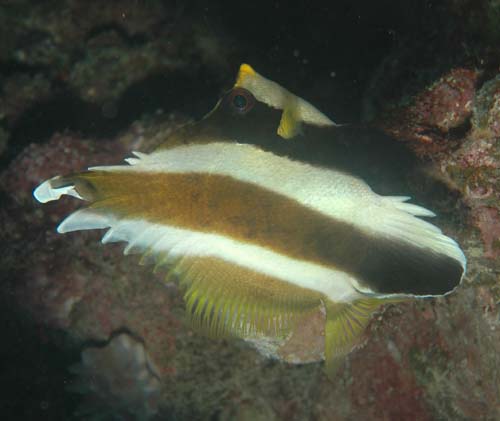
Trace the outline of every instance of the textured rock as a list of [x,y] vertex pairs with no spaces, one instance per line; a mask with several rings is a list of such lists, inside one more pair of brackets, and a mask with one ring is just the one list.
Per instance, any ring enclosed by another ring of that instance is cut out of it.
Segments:
[[474,115],[472,119],[474,130],[480,132],[485,131],[488,133],[481,133],[484,135],[490,135],[490,137],[500,137],[500,75],[497,75],[496,77],[488,81],[482,86],[475,99],[474,110]]
[[447,144],[450,130],[461,126],[471,117],[476,85],[479,73],[473,70],[458,68],[451,71],[413,98],[408,106],[397,106],[382,118],[381,128],[395,138],[401,140],[411,142],[411,147],[420,155],[435,153],[443,149],[450,148]]
[[88,347],[83,350],[81,363],[71,369],[79,376],[72,388],[86,394],[89,403],[82,405],[78,412],[79,416],[92,415],[102,417],[107,411],[112,418],[121,417],[139,419],[149,419],[157,413],[160,390],[160,376],[143,344],[126,333],[121,333],[110,340],[106,345],[99,347]]
[[[24,1],[0,3],[0,128],[14,133],[15,149],[32,141],[49,138],[54,131],[69,128],[86,132],[96,131],[96,127],[105,128],[108,133],[129,125],[132,119],[140,117],[143,112],[153,112],[158,108],[173,107],[180,98],[171,77],[183,77],[196,82],[200,68],[204,69],[216,80],[222,79],[229,65],[227,59],[230,50],[227,38],[221,39],[199,22],[183,16],[184,6],[174,2],[152,0],[145,3],[133,0],[109,1],[53,0],[41,3]],[[0,151],[8,136],[0,136]],[[151,97],[151,92],[163,91],[162,95]]]
[[0,120],[5,119],[8,124],[14,124],[20,116],[26,110],[37,101],[45,101],[51,94],[52,87],[50,81],[44,75],[40,73],[33,75],[20,72],[7,79],[3,86],[3,91],[0,97]]

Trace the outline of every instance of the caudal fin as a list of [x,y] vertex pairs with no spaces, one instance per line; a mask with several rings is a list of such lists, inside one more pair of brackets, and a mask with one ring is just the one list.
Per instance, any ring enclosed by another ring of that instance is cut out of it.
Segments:
[[376,311],[382,305],[392,302],[401,302],[408,298],[403,298],[393,297],[389,299],[383,299],[367,297],[356,300],[350,303],[335,303],[330,301],[326,303],[325,347],[325,364],[326,372],[329,378],[333,378],[343,362],[347,354],[358,344],[361,337],[371,318],[372,313]]

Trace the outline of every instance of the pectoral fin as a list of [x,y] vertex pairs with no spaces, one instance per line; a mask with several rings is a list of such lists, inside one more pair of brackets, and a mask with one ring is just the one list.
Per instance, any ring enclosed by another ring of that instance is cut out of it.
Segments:
[[277,131],[278,135],[285,139],[290,139],[300,134],[301,130],[301,122],[297,115],[297,111],[294,111],[294,107],[289,106],[283,110],[281,119],[280,124]]

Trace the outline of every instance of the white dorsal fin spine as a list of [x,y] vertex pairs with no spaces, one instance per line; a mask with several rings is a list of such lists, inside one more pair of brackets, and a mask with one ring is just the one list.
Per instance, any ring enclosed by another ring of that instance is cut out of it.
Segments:
[[89,209],[83,208],[71,214],[61,222],[57,229],[58,233],[64,233],[82,230],[103,229],[113,226],[116,222],[115,218],[98,213]]
[[33,196],[41,203],[46,203],[52,201],[57,200],[63,195],[67,195],[82,199],[82,198],[75,190],[73,185],[56,188],[52,187],[52,183],[61,178],[58,176],[51,179],[47,180],[38,186],[33,192]]
[[416,216],[435,217],[435,213],[421,206],[405,202],[410,199],[410,197],[404,196],[400,197],[396,196],[387,196],[389,197],[384,197],[384,201],[390,203],[394,207],[412,215]]

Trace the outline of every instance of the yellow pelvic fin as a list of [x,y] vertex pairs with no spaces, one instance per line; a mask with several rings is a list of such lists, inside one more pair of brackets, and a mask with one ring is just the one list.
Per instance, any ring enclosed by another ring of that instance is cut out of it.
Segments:
[[185,298],[187,313],[191,320],[193,327],[212,337],[218,337],[230,335],[245,337],[260,333],[271,336],[284,336],[293,328],[294,321],[308,312],[316,311],[321,304],[321,297],[319,293],[292,285],[288,283],[212,257],[186,257],[179,260],[173,269],[179,278],[181,286],[185,289]]
[[255,70],[249,65],[244,63],[240,66],[235,85],[235,87],[240,87],[244,85],[245,78],[246,79],[250,77],[254,77],[256,74]]
[[384,304],[402,300],[396,300],[372,298],[363,298],[350,303],[336,303],[329,301],[326,304],[325,348],[325,364],[327,375],[332,378],[342,363],[344,358],[358,342],[364,330],[370,321],[372,313]]
[[294,137],[301,132],[301,121],[297,114],[295,107],[289,106],[283,110],[279,126],[277,131],[278,135],[285,139],[289,139]]

